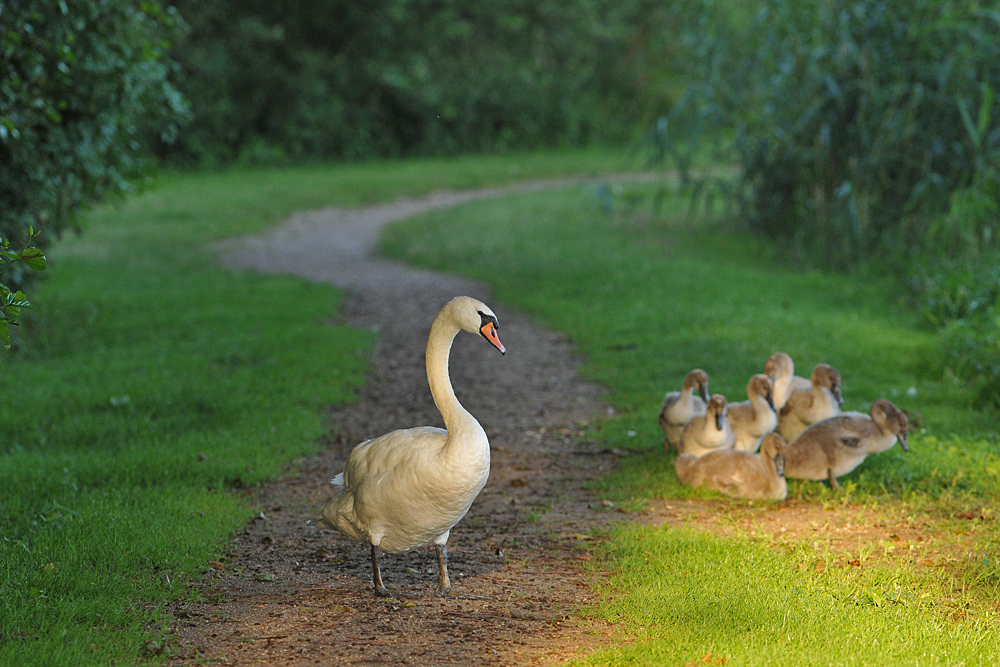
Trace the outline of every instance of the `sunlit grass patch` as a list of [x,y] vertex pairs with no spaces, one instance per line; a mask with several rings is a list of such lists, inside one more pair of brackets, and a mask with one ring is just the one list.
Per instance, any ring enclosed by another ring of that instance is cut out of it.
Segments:
[[[466,273],[490,282],[502,300],[527,309],[571,337],[586,360],[580,367],[586,377],[604,384],[618,415],[601,421],[596,434],[607,447],[650,451],[649,455],[626,458],[622,474],[628,477],[629,493],[651,496],[654,488],[675,491],[661,473],[670,468],[657,458],[663,439],[655,419],[665,392],[679,388],[685,372],[697,366],[709,371],[709,390],[738,401],[746,398],[746,381],[776,349],[792,354],[798,372],[806,375],[821,360],[833,364],[843,374],[845,409],[865,411],[874,398],[887,397],[920,421],[908,455],[897,448],[869,459],[850,477],[864,493],[901,495],[911,491],[936,494],[964,489],[990,494],[998,463],[994,415],[974,409],[971,395],[943,372],[938,337],[921,329],[887,279],[795,270],[777,260],[757,239],[683,221],[668,214],[661,223],[629,222],[604,213],[592,188],[571,188],[501,201],[477,203],[425,215],[392,227],[383,244],[387,253],[429,267]],[[640,477],[655,485],[642,490]]]
[[710,656],[727,659],[725,664],[758,665],[989,664],[1000,652],[996,611],[984,610],[973,619],[950,616],[943,590],[910,568],[816,566],[826,555],[804,545],[790,552],[763,547],[739,538],[724,539],[692,529],[628,527],[617,530],[614,539],[604,545],[598,566],[614,568],[603,593],[604,602],[590,613],[624,629],[642,628],[637,640],[625,646],[600,650],[578,664],[608,665],[683,664]]
[[[606,386],[615,415],[596,419],[589,435],[599,446],[632,452],[596,489],[604,499],[657,513],[656,499],[714,503],[715,517],[686,529],[625,528],[614,534],[597,566],[614,570],[604,600],[592,613],[618,625],[623,646],[598,652],[583,665],[707,664],[725,658],[728,664],[990,664],[1000,653],[996,617],[998,526],[991,508],[996,506],[1000,462],[995,413],[976,410],[969,391],[944,371],[938,337],[920,327],[894,283],[886,278],[828,273],[798,267],[755,238],[686,220],[668,197],[661,219],[637,212],[606,212],[594,188],[570,188],[432,213],[394,226],[384,241],[385,252],[429,268],[459,272],[491,283],[499,302],[521,307],[570,336],[582,354],[581,374]],[[820,482],[790,480],[790,499],[847,516],[866,508],[890,518],[845,534],[862,540],[825,543],[822,520],[809,532],[817,538],[802,543],[758,538],[758,528],[739,519],[744,504],[680,486],[656,420],[665,392],[679,388],[686,372],[697,366],[709,371],[709,391],[743,401],[747,380],[776,349],[793,355],[798,373],[806,376],[817,362],[831,363],[842,373],[846,409],[866,412],[872,400],[885,396],[910,413],[914,425],[908,454],[899,448],[869,458],[842,481],[840,494]],[[916,522],[935,542],[902,554],[890,521]]]
[[362,383],[373,334],[336,326],[342,292],[294,279],[222,271],[209,247],[216,239],[259,231],[299,209],[387,200],[442,189],[503,183],[523,178],[621,169],[616,152],[593,150],[506,157],[383,161],[365,164],[167,175],[154,190],[90,213],[82,236],[66,238],[50,251],[49,271],[31,294],[37,309],[25,320],[17,354],[0,353],[0,641],[0,665],[127,665],[159,658],[170,619],[165,603],[188,594],[189,582],[223,551],[227,538],[253,514],[246,491],[289,470],[296,459],[316,451],[323,432],[321,408],[353,400],[353,389]]

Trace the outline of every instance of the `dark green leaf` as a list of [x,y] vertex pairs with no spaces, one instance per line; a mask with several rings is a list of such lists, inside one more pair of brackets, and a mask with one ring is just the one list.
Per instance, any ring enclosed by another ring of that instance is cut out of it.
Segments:
[[46,268],[46,259],[43,252],[37,248],[27,248],[20,253],[20,259],[30,268],[36,271],[44,271]]

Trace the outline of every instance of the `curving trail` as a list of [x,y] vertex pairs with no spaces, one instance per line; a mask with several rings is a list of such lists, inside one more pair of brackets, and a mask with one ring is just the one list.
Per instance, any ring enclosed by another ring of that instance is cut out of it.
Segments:
[[[421,212],[479,199],[576,183],[576,178],[430,196],[359,209],[331,208],[297,215],[264,235],[232,241],[220,248],[222,263],[233,269],[288,274],[345,288],[350,294],[342,310],[348,324],[380,331],[369,379],[356,404],[328,410],[329,445],[322,454],[302,462],[300,473],[261,490],[256,500],[265,510],[238,537],[224,569],[210,571],[201,583],[210,602],[177,605],[173,665],[215,660],[222,664],[311,665],[415,664],[420,665],[514,665],[558,662],[607,641],[605,627],[574,618],[570,612],[590,598],[589,575],[582,567],[588,530],[606,525],[617,516],[595,501],[584,486],[614,463],[614,454],[591,451],[578,441],[585,423],[608,409],[597,401],[602,390],[577,378],[572,348],[562,336],[539,328],[523,315],[494,301],[485,286],[456,277],[418,270],[371,256],[384,225]],[[451,377],[460,400],[480,420],[491,440],[492,470],[488,485],[448,541],[455,591],[492,597],[487,601],[435,599],[436,561],[431,547],[380,559],[388,590],[413,594],[413,598],[383,600],[372,597],[368,549],[336,534],[305,526],[305,519],[330,497],[329,479],[340,470],[354,444],[392,429],[420,425],[443,425],[426,386],[423,352],[431,319],[448,299],[460,293],[481,298],[497,312],[508,353],[504,358],[474,336],[458,335],[452,354]]]

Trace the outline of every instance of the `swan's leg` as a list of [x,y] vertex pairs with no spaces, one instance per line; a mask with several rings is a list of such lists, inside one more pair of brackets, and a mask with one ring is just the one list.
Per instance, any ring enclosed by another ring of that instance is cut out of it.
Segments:
[[375,545],[371,545],[371,555],[373,570],[373,583],[376,597],[392,597],[392,595],[384,586],[381,575],[378,559],[378,549]]
[[434,543],[437,555],[439,568],[439,583],[436,592],[436,596],[463,599],[486,600],[493,598],[478,596],[458,594],[453,592],[447,569],[447,552],[446,543],[451,531],[435,539]]
[[435,547],[437,555],[439,570],[439,580],[438,587],[436,591],[437,596],[444,595],[452,590],[452,587],[447,569],[447,552],[446,545],[435,543]]

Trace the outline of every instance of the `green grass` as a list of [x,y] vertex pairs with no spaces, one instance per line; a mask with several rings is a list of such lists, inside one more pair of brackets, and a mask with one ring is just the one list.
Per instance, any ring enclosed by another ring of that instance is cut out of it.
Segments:
[[[889,280],[788,270],[767,246],[750,237],[684,224],[671,217],[654,222],[641,215],[606,215],[589,189],[573,188],[474,204],[424,215],[391,227],[382,245],[388,254],[439,270],[458,271],[492,283],[499,301],[522,307],[569,335],[586,358],[583,374],[609,388],[608,398],[620,415],[605,422],[598,434],[609,446],[652,451],[627,462],[621,475],[642,474],[662,461],[662,435],[655,420],[665,392],[679,388],[685,373],[696,366],[708,370],[711,393],[723,393],[733,400],[745,400],[747,378],[762,370],[765,359],[777,349],[791,353],[803,375],[819,362],[832,363],[842,374],[846,409],[865,410],[873,399],[885,396],[923,420],[909,455],[896,448],[869,461],[848,478],[868,494],[988,492],[1000,478],[994,427],[997,415],[975,410],[969,392],[946,376],[941,364],[937,336],[919,329]],[[645,482],[616,477],[612,483],[634,494],[661,495],[681,490],[679,486],[662,487],[665,475],[654,474]]]
[[353,205],[442,189],[501,183],[522,178],[616,170],[622,164],[616,152],[594,150],[495,158],[399,161],[280,170],[245,170],[164,176],[155,188],[116,207],[102,207],[87,217],[83,236],[66,239],[50,252],[50,270],[29,296],[38,307],[20,340],[18,353],[0,353],[0,571],[0,665],[125,665],[158,658],[142,652],[147,641],[162,643],[168,619],[164,602],[191,594],[187,583],[225,550],[227,539],[254,511],[240,490],[277,477],[297,458],[316,451],[322,431],[320,408],[352,400],[352,389],[362,383],[372,335],[335,326],[341,294],[334,289],[285,278],[223,271],[205,248],[215,239],[259,230],[296,210],[330,204]]
[[804,547],[787,552],[757,546],[741,538],[726,539],[688,529],[650,530],[633,526],[617,531],[606,556],[614,561],[614,572],[602,594],[604,601],[597,614],[606,620],[621,625],[620,634],[632,633],[633,642],[599,651],[577,663],[583,665],[649,665],[722,664],[715,660],[725,658],[725,665],[989,665],[1000,655],[995,610],[979,621],[952,621],[945,618],[924,579],[909,568],[843,567],[816,572],[811,548]]
[[[599,422],[592,435],[604,446],[637,450],[598,488],[607,497],[633,501],[706,495],[679,485],[655,419],[665,392],[679,388],[685,372],[697,366],[708,370],[711,390],[741,401],[748,376],[761,371],[766,358],[777,349],[791,354],[803,376],[818,362],[831,363],[842,372],[846,409],[864,410],[877,397],[887,397],[922,420],[907,455],[898,448],[871,458],[843,480],[842,508],[874,503],[903,512],[919,508],[940,519],[966,507],[996,506],[1000,467],[995,427],[998,415],[975,410],[970,393],[944,372],[938,338],[919,327],[894,283],[886,279],[790,270],[790,263],[756,238],[688,221],[674,212],[657,219],[634,211],[605,212],[591,189],[569,188],[431,213],[393,226],[382,245],[387,254],[427,267],[462,273],[491,283],[499,303],[519,306],[571,337],[584,357],[583,376],[603,383],[619,415]],[[943,617],[942,604],[950,595],[976,609],[1000,592],[995,518],[975,537],[976,556],[957,564],[959,585],[935,572],[873,567],[800,576],[794,559],[765,546],[673,529],[629,528],[615,532],[596,566],[612,570],[605,600],[592,614],[619,625],[619,635],[636,640],[623,648],[601,651],[582,662],[595,665],[684,664],[711,651],[735,664],[979,664],[977,656],[1000,656],[1000,634],[994,609],[975,614],[975,620],[960,624]],[[789,496],[827,502],[834,497],[824,483],[792,481]],[[667,212],[682,208],[677,201],[666,201]],[[896,594],[906,597],[905,604],[885,601]],[[940,523],[960,538],[961,528]]]

